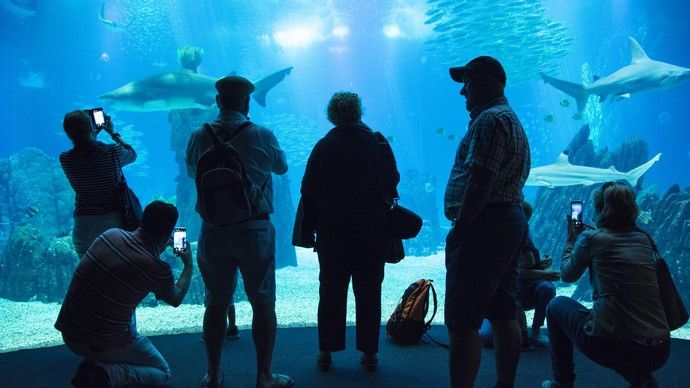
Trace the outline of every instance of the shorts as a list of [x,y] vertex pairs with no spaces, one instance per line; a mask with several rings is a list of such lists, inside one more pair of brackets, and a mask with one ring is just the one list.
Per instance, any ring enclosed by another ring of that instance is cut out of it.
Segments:
[[251,220],[244,222],[222,226],[216,226],[202,225],[197,255],[198,266],[206,288],[206,298],[205,305],[210,306],[228,306],[231,302],[237,282],[237,271],[238,267],[243,278],[245,291],[252,306],[260,306],[275,303],[275,229],[269,220]]
[[527,224],[521,206],[515,203],[487,204],[487,206],[463,235],[453,226],[446,239],[446,271],[445,323],[451,329],[458,329],[479,330],[484,319],[503,321],[516,319],[517,263],[521,249],[527,236]]

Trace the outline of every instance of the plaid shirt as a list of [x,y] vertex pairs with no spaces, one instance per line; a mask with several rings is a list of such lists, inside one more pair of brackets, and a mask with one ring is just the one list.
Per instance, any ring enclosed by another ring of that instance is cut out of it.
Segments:
[[491,192],[488,203],[507,202],[519,202],[523,200],[522,189],[529,173],[530,167],[530,151],[527,137],[518,118],[510,107],[505,97],[499,97],[473,110],[470,114],[471,119],[468,131],[459,145],[444,196],[444,214],[450,220],[455,220],[462,202],[468,178],[471,170],[476,167],[482,167],[497,176],[496,182]]

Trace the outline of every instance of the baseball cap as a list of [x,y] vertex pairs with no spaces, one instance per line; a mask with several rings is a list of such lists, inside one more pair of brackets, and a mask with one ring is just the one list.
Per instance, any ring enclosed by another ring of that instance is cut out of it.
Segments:
[[492,57],[488,56],[480,56],[473,59],[463,66],[455,67],[451,67],[449,70],[450,75],[453,80],[459,83],[463,83],[463,77],[467,71],[471,71],[480,70],[488,73],[505,85],[507,79],[505,71],[499,61]]

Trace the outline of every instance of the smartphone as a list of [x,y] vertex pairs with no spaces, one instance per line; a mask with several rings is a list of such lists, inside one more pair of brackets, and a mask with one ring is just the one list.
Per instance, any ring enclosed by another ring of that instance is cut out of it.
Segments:
[[182,227],[175,227],[173,233],[173,253],[179,253],[186,249],[187,245],[187,237],[186,228]]
[[571,218],[574,224],[577,225],[582,225],[583,223],[583,201],[579,200],[574,200],[576,201],[571,201]]
[[96,108],[92,109],[92,116],[95,124],[97,128],[101,128],[105,126],[105,117],[104,113],[103,108]]

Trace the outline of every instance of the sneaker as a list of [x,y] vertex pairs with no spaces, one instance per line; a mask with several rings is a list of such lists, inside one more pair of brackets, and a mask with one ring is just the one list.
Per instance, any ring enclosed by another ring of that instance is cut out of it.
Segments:
[[237,326],[233,326],[232,328],[228,328],[226,332],[225,337],[226,339],[235,340],[240,338]]
[[360,364],[364,366],[366,371],[369,372],[375,372],[377,368],[378,360],[376,353],[363,353],[360,360]]
[[98,365],[85,362],[80,363],[75,375],[71,381],[72,385],[78,388],[103,388],[101,387],[109,388],[111,385],[109,376],[104,368]]
[[549,345],[549,338],[543,334],[540,333],[539,335],[533,337],[533,340],[534,346],[539,347],[548,347]]
[[534,349],[535,348],[535,344],[533,338],[529,337],[522,337],[521,350],[522,351],[529,351]]
[[573,382],[561,383],[551,380],[542,381],[541,388],[573,388],[574,386]]
[[330,370],[331,362],[332,364],[331,352],[327,351],[321,351],[317,359],[317,367],[322,371],[328,371]]

